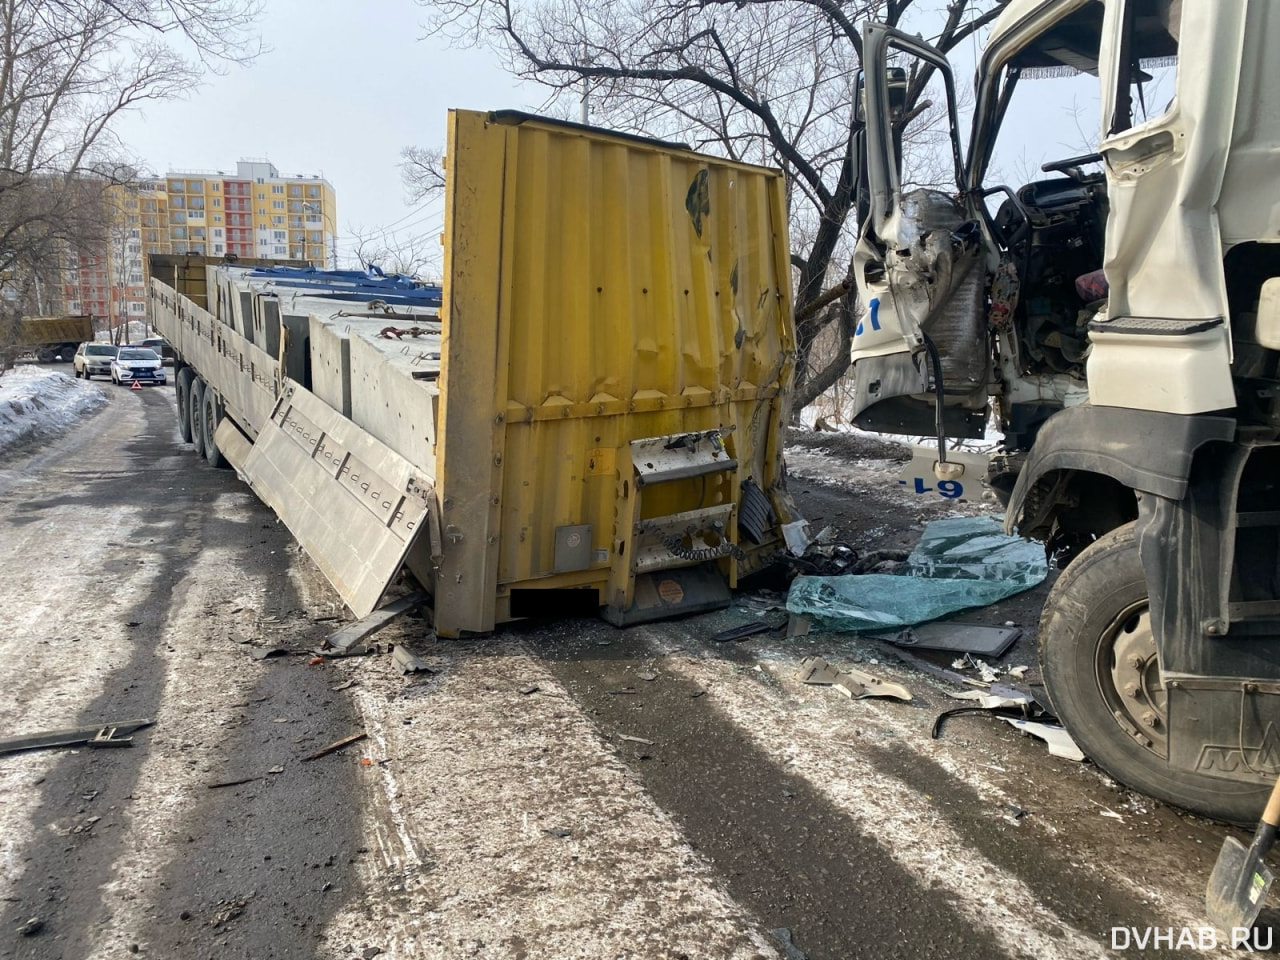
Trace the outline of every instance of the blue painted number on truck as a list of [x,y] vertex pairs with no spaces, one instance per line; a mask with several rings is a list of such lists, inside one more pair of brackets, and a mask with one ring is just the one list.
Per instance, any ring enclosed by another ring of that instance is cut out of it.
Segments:
[[[962,497],[964,492],[963,485],[960,481],[945,480],[937,483],[937,492],[943,497],[949,499],[956,499]],[[927,486],[922,478],[913,478],[914,494],[924,494],[933,492],[934,488]],[[899,479],[899,484],[906,486],[908,481],[904,479]]]

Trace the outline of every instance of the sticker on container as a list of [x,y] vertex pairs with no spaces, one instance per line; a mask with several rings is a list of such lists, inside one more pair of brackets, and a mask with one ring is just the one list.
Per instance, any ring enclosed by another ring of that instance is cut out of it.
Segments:
[[662,600],[670,604],[676,604],[683,600],[684,596],[684,591],[678,582],[673,579],[665,579],[660,581],[657,587],[657,591]]

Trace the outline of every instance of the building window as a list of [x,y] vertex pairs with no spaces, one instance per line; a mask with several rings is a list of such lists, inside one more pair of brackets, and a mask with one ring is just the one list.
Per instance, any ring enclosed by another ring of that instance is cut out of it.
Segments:
[[280,245],[274,246],[274,251],[276,255],[285,255],[285,247]]
[[276,184],[272,186],[272,193],[277,194],[281,194],[285,191],[283,185]]
[[219,228],[213,228],[213,236],[216,240],[223,236],[223,230]]
[[216,208],[221,206],[221,198],[213,198],[212,202],[212,206]]
[[187,186],[187,192],[192,193],[198,193],[203,194],[204,190],[204,181],[188,181]]
[[266,209],[264,208],[258,208],[258,215],[261,216],[265,217],[266,215]]
[[223,244],[215,243],[214,246],[214,254],[221,254],[224,252],[223,248]]
[[284,209],[284,200],[273,200],[272,205],[273,209],[277,209],[281,210]]
[[222,219],[221,215],[215,214],[213,217],[213,223],[221,223]]
[[[259,191],[257,194],[257,200],[265,200],[265,192]],[[259,180],[258,182],[260,183],[263,181]]]
[[319,188],[315,186],[308,187],[308,197],[313,198],[318,198],[320,194]]

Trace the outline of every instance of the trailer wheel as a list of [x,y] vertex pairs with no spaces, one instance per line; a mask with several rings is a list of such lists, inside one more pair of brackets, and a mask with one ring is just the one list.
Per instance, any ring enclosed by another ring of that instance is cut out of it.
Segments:
[[182,442],[189,444],[193,442],[190,397],[194,375],[190,369],[183,367],[174,378],[178,426]]
[[206,461],[215,468],[223,468],[229,465],[217,446],[214,435],[221,420],[221,405],[215,392],[206,385],[203,391],[201,425],[202,425],[204,454]]
[[192,380],[189,391],[188,400],[189,418],[191,426],[192,442],[197,457],[204,457],[205,453],[204,444],[203,413],[203,401],[205,386],[204,381],[196,375]]
[[1168,764],[1166,694],[1159,672],[1149,614],[1147,586],[1134,535],[1133,522],[1108,533],[1089,546],[1069,565],[1050,592],[1041,618],[1039,638],[1041,673],[1054,711],[1087,756],[1116,780],[1168,803],[1206,816],[1241,823],[1256,822],[1266,802],[1271,786],[1241,783],[1173,768]]

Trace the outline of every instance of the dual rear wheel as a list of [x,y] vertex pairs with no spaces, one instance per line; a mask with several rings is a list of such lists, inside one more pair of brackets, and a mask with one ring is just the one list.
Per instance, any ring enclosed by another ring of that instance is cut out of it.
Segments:
[[229,465],[218,448],[214,435],[222,418],[222,406],[216,392],[211,388],[189,367],[184,367],[176,374],[175,385],[179,432],[183,442],[192,444],[198,456],[202,457],[212,466],[221,468]]

